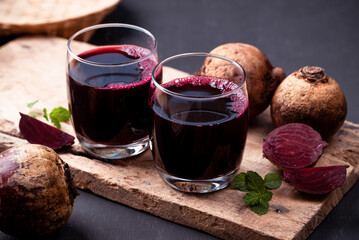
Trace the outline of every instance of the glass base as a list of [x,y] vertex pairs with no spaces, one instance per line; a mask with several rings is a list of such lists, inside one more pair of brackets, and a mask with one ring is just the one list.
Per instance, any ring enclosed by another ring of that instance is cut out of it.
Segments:
[[208,193],[220,190],[228,186],[237,172],[237,170],[235,170],[225,175],[216,178],[203,180],[192,180],[175,177],[168,174],[158,169],[158,171],[157,171],[164,181],[168,184],[173,188],[184,192],[193,193]]
[[148,137],[143,138],[137,141],[130,144],[124,145],[112,145],[98,144],[90,143],[84,138],[80,136],[77,136],[80,143],[83,149],[85,150],[91,155],[97,158],[104,159],[122,159],[132,157],[138,155],[146,150],[149,146]]

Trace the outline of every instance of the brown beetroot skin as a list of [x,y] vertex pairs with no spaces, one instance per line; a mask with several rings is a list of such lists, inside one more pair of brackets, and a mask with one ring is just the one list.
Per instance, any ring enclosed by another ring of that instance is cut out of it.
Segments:
[[271,115],[274,125],[278,127],[288,123],[297,122],[304,123],[312,127],[321,134],[323,139],[328,139],[340,129],[345,120],[347,112],[347,105],[345,96],[340,87],[334,79],[326,75],[323,68],[312,66],[306,66],[296,71],[283,80],[274,93],[271,104]]
[[338,166],[317,167],[311,168],[307,168],[292,170],[284,170],[283,172],[285,180],[293,185],[299,191],[311,194],[325,194],[330,192],[334,190],[343,184],[346,178],[346,168],[350,167],[347,165],[340,165]]
[[71,215],[75,198],[77,194],[69,168],[52,149],[45,146],[33,144],[28,144],[8,149],[0,154],[0,230],[8,234],[18,237],[24,237],[45,235],[50,234],[58,230],[67,222]]
[[[218,46],[209,53],[225,56],[232,59],[239,63],[244,69],[246,73],[246,79],[249,98],[249,119],[253,118],[261,113],[268,107],[275,90],[280,83],[285,77],[284,70],[278,67],[273,67],[267,57],[257,48],[249,44],[241,43],[229,43]],[[209,76],[213,75],[230,80],[235,77],[235,71],[232,70],[233,66],[223,64],[223,61],[216,61],[212,59],[211,61],[205,61],[202,68],[202,73]]]

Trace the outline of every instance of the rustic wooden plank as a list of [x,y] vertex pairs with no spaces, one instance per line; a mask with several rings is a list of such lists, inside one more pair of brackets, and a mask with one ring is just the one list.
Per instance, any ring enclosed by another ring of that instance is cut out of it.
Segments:
[[[225,239],[305,239],[334,207],[359,178],[359,125],[346,121],[343,127],[331,140],[330,144],[324,151],[317,165],[351,164],[347,171],[348,176],[345,183],[338,189],[327,195],[314,197],[296,191],[293,187],[286,183],[276,190],[270,205],[270,211],[262,216],[256,215],[245,205],[239,201],[245,195],[231,186],[218,192],[209,194],[187,194],[174,190],[165,184],[157,174],[153,165],[151,153],[147,151],[136,158],[106,162],[88,157],[81,149],[77,143],[71,148],[59,153],[63,160],[69,164],[78,187],[84,189],[88,189],[97,194],[107,198],[153,214],[163,218],[201,230]],[[26,142],[21,139],[17,125],[19,118],[19,111],[27,112],[26,104],[35,100],[39,99],[39,112],[43,106],[50,108],[58,106],[66,106],[65,73],[66,40],[59,38],[38,38],[24,38],[11,42],[0,49],[0,98],[7,100],[0,105],[0,140],[0,150]],[[254,170],[263,176],[269,172],[281,173],[270,162],[263,158],[261,149],[262,139],[273,129],[268,110],[251,123],[243,160],[240,171]],[[70,124],[62,124],[64,130],[73,134]]]

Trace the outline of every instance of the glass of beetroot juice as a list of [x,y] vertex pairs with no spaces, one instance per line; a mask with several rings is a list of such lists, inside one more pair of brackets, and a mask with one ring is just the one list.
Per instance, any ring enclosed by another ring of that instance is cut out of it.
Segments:
[[[158,63],[156,38],[148,31],[136,26],[124,24],[102,24],[86,28],[76,33],[69,38],[67,48],[67,84],[68,100],[71,113],[72,123],[78,139],[84,149],[93,156],[104,159],[120,159],[130,157],[139,154],[148,148],[148,135],[151,117],[148,102],[151,73],[154,67]],[[80,40],[91,38],[88,44]]]
[[[240,166],[247,135],[248,119],[248,97],[245,79],[245,71],[239,64],[232,60],[224,57],[205,53],[187,53],[171,57],[159,63],[154,69],[152,74],[150,103],[152,111],[152,126],[150,130],[150,146],[158,173],[166,183],[178,190],[186,192],[199,193],[212,192],[224,188],[230,183]],[[203,73],[208,62],[216,62],[218,67],[211,70],[206,69],[206,76]]]

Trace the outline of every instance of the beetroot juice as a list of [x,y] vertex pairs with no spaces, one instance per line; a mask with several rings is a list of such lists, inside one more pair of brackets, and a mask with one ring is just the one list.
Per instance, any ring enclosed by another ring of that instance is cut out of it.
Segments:
[[[194,189],[184,189],[172,178],[190,180],[200,180],[214,179],[234,172],[239,168],[246,140],[248,112],[248,99],[245,92],[241,90],[233,94],[223,97],[218,97],[239,87],[235,84],[225,79],[201,76],[191,76],[183,78],[179,78],[161,85],[165,90],[154,92],[151,103],[153,120],[150,138],[155,163],[162,177],[168,182],[172,180],[172,185],[176,185],[175,188],[186,191],[191,191]],[[171,91],[173,94],[165,94],[166,90]],[[171,177],[163,177],[163,175]]]
[[[117,46],[99,47],[82,53],[77,56],[84,61],[73,60],[69,63],[67,79],[68,93],[69,102],[72,115],[73,125],[79,139],[84,139],[90,143],[109,145],[126,145],[143,138],[148,135],[150,112],[148,101],[149,84],[152,70],[157,62],[156,58],[152,56],[141,61],[135,62],[139,59],[149,55],[150,51],[144,48],[132,45],[119,45]],[[98,63],[102,65],[101,67],[97,66]]]

